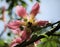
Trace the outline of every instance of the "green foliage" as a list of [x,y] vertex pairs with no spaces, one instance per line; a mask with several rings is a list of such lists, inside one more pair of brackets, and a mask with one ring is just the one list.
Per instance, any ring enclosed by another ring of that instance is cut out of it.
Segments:
[[0,39],[0,47],[8,47],[8,44],[4,42],[4,41]]
[[56,36],[51,36],[47,38],[42,38],[40,44],[37,45],[37,47],[60,47],[59,45],[60,43],[60,38]]
[[40,2],[40,0],[35,0],[38,2]]
[[25,7],[27,7],[27,3],[25,1],[21,0],[21,5]]
[[33,2],[33,0],[29,0],[32,2]]
[[4,46],[4,41],[2,40],[0,40],[0,47]]

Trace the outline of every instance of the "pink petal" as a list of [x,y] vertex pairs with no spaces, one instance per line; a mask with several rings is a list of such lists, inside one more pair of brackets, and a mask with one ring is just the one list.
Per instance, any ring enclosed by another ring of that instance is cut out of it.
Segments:
[[19,43],[14,43],[14,44],[9,47],[13,47],[17,45]]
[[18,28],[14,29],[15,30],[11,29],[11,30],[14,34],[18,34],[22,31]]
[[10,28],[14,34],[19,34],[21,30],[20,30],[19,26],[20,28],[21,22],[22,21],[17,20],[16,21],[12,21],[7,25],[9,29]]
[[21,36],[22,40],[26,40],[27,38],[27,33],[28,32],[24,31],[19,32],[21,33]]
[[12,21],[8,24],[8,28],[13,29],[15,29],[19,27],[21,22],[17,20],[16,21]]
[[46,21],[39,21],[37,22],[39,26],[44,26],[48,24],[50,22]]
[[18,44],[22,43],[22,39],[19,37],[15,39],[14,39],[11,44],[10,47],[13,47],[17,45]]
[[27,14],[27,13],[24,7],[22,6],[16,6],[16,14],[21,17],[25,17]]
[[31,14],[34,16],[36,16],[39,11],[40,5],[39,7],[39,3],[35,3],[37,4],[34,4],[33,8],[32,6]]

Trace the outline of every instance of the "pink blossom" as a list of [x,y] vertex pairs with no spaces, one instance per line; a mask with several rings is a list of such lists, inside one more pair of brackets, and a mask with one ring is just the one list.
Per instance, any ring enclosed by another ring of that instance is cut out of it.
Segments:
[[18,44],[22,43],[22,39],[19,37],[17,38],[15,38],[12,42],[10,46],[11,47],[13,47],[17,45]]
[[48,24],[50,22],[46,21],[39,21],[36,23],[40,26],[44,26]]
[[39,11],[40,5],[39,7],[39,3],[35,3],[37,4],[34,4],[33,8],[32,6],[31,14],[34,16],[36,16]]
[[23,18],[24,17],[28,14],[27,13],[24,7],[22,6],[16,6],[16,14],[19,16]]

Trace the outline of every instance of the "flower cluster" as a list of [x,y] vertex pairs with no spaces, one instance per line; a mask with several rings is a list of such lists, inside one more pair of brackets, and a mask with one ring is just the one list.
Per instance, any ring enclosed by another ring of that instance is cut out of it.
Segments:
[[16,13],[20,18],[21,16],[22,20],[18,20],[12,21],[8,23],[8,28],[10,28],[13,33],[19,36],[13,40],[10,46],[11,47],[17,46],[16,45],[21,43],[25,40],[29,40],[30,36],[32,32],[32,31],[31,27],[34,26],[44,26],[48,24],[50,22],[46,21],[43,21],[39,20],[41,21],[36,21],[35,17],[39,11],[40,7],[39,3],[36,3],[32,8],[31,13],[30,11],[30,15],[27,14],[26,9],[22,6],[16,6]]

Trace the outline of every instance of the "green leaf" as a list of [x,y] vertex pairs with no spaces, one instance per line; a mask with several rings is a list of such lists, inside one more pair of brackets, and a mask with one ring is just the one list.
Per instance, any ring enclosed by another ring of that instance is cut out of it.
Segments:
[[0,39],[0,47],[9,47],[7,43],[3,42],[5,41]]
[[22,1],[21,0],[21,4],[23,7],[27,7],[27,6],[26,2]]
[[30,41],[36,39],[37,37],[37,35],[33,35],[30,40]]
[[0,47],[3,47],[4,45],[4,41],[0,39]]
[[30,2],[33,2],[33,0],[30,0]]
[[51,43],[52,47],[57,47],[57,43],[54,41],[49,42]]
[[35,0],[38,2],[40,2],[40,0]]
[[47,41],[47,38],[43,38],[42,37],[41,42],[43,42]]

